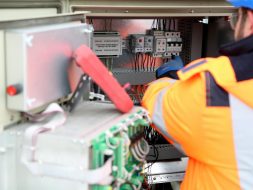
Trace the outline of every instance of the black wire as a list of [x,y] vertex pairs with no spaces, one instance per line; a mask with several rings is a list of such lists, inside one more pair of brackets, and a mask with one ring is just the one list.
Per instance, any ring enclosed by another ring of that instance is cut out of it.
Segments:
[[93,19],[91,19],[89,20],[91,25],[93,25]]
[[153,29],[155,24],[155,19],[154,19],[151,26],[151,29]]
[[104,21],[104,31],[107,31],[107,26],[106,28],[107,22],[105,18]]
[[138,71],[140,71],[141,67],[141,55],[143,54],[139,53],[138,54]]
[[141,70],[142,56],[142,55],[143,54],[139,53],[138,61],[138,65],[139,71]]
[[135,53],[134,65],[134,69],[136,72],[137,67],[136,63],[137,65],[137,55]]
[[112,19],[110,19],[110,31],[112,31]]
[[139,71],[139,53],[136,54],[136,59],[137,71]]
[[163,19],[164,27],[164,31],[168,31],[166,29],[166,19]]
[[145,64],[147,59],[147,55],[145,54],[144,53],[143,65],[143,69],[145,72]]
[[176,22],[174,18],[173,21],[173,31],[176,31]]
[[176,19],[174,19],[174,31],[176,31]]

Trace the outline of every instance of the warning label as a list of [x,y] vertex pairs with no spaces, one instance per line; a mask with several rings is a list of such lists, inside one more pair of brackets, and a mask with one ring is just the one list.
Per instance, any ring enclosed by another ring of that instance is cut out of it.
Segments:
[[93,39],[93,50],[98,56],[100,55],[107,56],[105,55],[112,56],[117,56],[122,55],[122,45],[120,36],[94,36]]

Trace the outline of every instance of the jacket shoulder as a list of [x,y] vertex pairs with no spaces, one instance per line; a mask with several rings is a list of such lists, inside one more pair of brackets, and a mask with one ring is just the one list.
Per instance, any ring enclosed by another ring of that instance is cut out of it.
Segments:
[[178,75],[181,81],[182,80],[187,80],[196,75],[197,74],[198,74],[206,70],[207,68],[207,64],[210,63],[210,59],[212,58],[203,58],[193,61],[186,66],[182,69],[179,72],[178,70]]
[[194,76],[203,72],[209,71],[211,73],[215,75],[215,74],[219,69],[219,68],[224,66],[224,63],[230,63],[228,58],[223,56],[216,58],[202,58],[194,61],[189,64],[178,72],[178,77],[179,75],[180,80],[187,80]]

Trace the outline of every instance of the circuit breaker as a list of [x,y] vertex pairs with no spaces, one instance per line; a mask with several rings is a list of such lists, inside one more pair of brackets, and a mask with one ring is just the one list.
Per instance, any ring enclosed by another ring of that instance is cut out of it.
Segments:
[[130,36],[131,40],[131,48],[133,53],[140,53],[144,52],[145,36],[141,34],[134,34],[136,35],[132,35]]
[[154,53],[157,54],[164,53],[166,50],[166,38],[156,36],[154,42],[155,40],[154,45]]
[[154,37],[153,36],[145,35],[144,38],[144,52],[146,53],[150,52],[153,52],[153,45]]

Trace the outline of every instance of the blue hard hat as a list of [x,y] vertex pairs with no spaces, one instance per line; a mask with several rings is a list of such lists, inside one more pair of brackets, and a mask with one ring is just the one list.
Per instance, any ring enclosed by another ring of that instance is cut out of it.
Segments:
[[251,9],[253,9],[253,0],[226,0],[229,2],[235,7],[240,8],[238,7],[243,7]]

